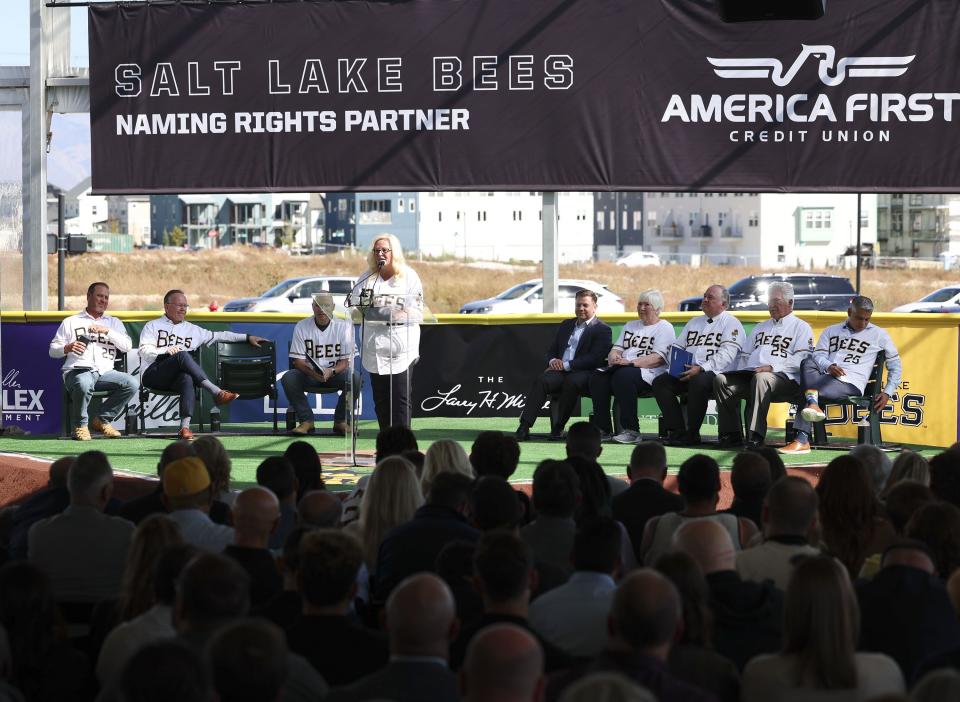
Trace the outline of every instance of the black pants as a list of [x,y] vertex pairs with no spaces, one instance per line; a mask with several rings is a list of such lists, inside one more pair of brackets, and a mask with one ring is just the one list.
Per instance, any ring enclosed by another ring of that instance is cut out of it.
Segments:
[[[380,374],[370,373],[372,391],[374,399],[375,409],[380,429],[383,430],[392,426],[402,426],[411,427],[411,410],[410,389],[412,385],[412,377],[413,365],[400,374]],[[392,393],[392,411],[391,408],[391,391]]]
[[639,421],[637,409],[637,397],[649,397],[652,387],[643,380],[642,369],[631,366],[613,367],[605,372],[594,373],[590,379],[590,390],[594,408],[594,420],[600,431],[612,433],[610,404],[611,396],[616,396],[619,406],[619,419],[623,430],[639,431]]
[[206,375],[188,351],[181,351],[171,355],[164,355],[157,358],[143,374],[142,383],[147,389],[168,390],[176,390],[179,394],[179,410],[181,418],[188,417],[193,417],[195,408],[195,388],[208,379]]
[[[701,372],[685,382],[667,373],[657,377],[652,384],[653,392],[664,419],[666,429],[672,433],[688,432],[692,434],[699,434],[706,412],[708,403],[712,396],[715,375],[712,371]],[[687,427],[684,426],[683,414],[677,395],[687,395]]]
[[524,408],[520,418],[520,423],[528,427],[533,425],[548,396],[559,396],[557,400],[556,426],[551,426],[551,433],[560,433],[569,419],[579,397],[589,395],[589,381],[593,370],[573,371],[569,372],[548,370],[541,374],[534,382],[527,396]]

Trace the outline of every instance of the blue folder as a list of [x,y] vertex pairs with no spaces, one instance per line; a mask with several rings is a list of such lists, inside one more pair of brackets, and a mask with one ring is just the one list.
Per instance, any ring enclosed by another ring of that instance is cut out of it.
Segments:
[[679,377],[683,373],[688,370],[686,366],[693,364],[693,354],[684,348],[677,346],[671,346],[669,366],[669,374],[675,377]]

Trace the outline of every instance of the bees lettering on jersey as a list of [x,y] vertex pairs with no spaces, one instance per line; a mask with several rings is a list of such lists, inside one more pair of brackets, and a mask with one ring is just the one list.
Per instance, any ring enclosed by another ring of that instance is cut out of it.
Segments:
[[765,347],[771,347],[771,355],[775,357],[786,358],[788,354],[788,350],[793,342],[793,338],[780,335],[781,334],[758,334],[755,338],[755,350]]
[[190,337],[181,337],[166,330],[160,329],[158,331],[157,348],[163,348],[169,346],[181,346],[185,348],[191,348],[193,339]]
[[635,334],[629,331],[625,331],[623,344],[624,348],[635,348],[644,353],[649,353],[653,352],[654,345],[654,341],[653,337],[646,335],[641,335]]
[[848,337],[840,337],[838,336],[829,338],[829,352],[832,353],[843,350],[847,350],[854,354],[863,354],[867,352],[870,347],[870,343],[865,340]]
[[687,348],[703,346],[719,348],[723,341],[723,332],[712,332],[705,334],[690,330],[687,334],[685,344]]
[[339,358],[345,355],[342,351],[342,344],[338,343],[334,344],[318,344],[307,338],[304,342],[306,355],[315,359],[328,358]]

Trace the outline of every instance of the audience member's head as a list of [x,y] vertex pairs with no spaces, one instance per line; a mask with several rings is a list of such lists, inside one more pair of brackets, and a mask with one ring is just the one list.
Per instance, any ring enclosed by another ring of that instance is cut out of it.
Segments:
[[169,443],[164,447],[157,465],[157,474],[162,479],[165,467],[174,461],[184,458],[198,455],[197,454],[192,442],[184,440],[180,440]]
[[868,555],[866,550],[875,528],[875,521],[878,515],[878,505],[873,484],[866,468],[860,460],[848,455],[842,455],[832,460],[822,472],[816,490],[819,500],[819,516],[822,538],[828,552],[839,559],[847,568],[852,577],[858,573],[863,561]]
[[405,579],[393,589],[386,602],[386,628],[390,642],[390,650],[393,655],[448,657],[449,644],[456,637],[458,630],[455,601],[449,587],[438,577],[429,573],[419,573]]
[[687,505],[716,505],[721,485],[718,464],[712,457],[702,454],[695,454],[681,464],[677,477],[679,493],[684,499]]
[[859,629],[859,608],[845,566],[834,558],[827,556],[816,556],[803,559],[795,565],[786,590],[782,654],[795,656],[797,660],[797,677],[813,687],[825,689],[853,688],[857,686],[857,674],[854,656]]
[[731,471],[731,484],[735,498],[752,502],[758,502],[764,498],[771,486],[771,476],[768,460],[758,453],[750,451],[744,451],[736,454],[733,460]]
[[250,548],[267,549],[271,536],[280,523],[280,513],[279,502],[276,495],[266,487],[254,486],[244,490],[237,496],[233,509],[233,517],[236,545]]
[[262,619],[247,619],[228,624],[216,633],[206,647],[218,702],[274,702],[279,699],[288,675],[288,653],[284,633],[274,624]]
[[609,481],[601,466],[595,460],[576,455],[567,458],[566,462],[573,468],[577,476],[580,490],[580,499],[574,514],[577,523],[601,517],[610,516],[611,512],[611,490]]
[[766,497],[763,515],[766,536],[797,536],[808,537],[815,525],[818,517],[818,497],[812,485],[801,477],[785,476],[772,485]]
[[467,649],[465,660],[459,676],[460,695],[464,702],[534,702],[541,698],[544,685],[544,656],[540,645],[532,634],[517,626],[510,624],[494,624],[483,629],[473,637]]
[[70,496],[71,504],[94,507],[102,511],[111,498],[113,491],[113,473],[108,458],[103,452],[92,450],[79,454],[69,471],[67,485]]
[[565,461],[548,459],[541,462],[535,470],[533,480],[533,504],[538,516],[542,516],[562,518],[572,518],[580,498],[580,490],[579,481],[573,468]]
[[916,539],[926,544],[932,553],[937,572],[941,579],[947,580],[960,565],[960,509],[947,502],[935,501],[921,506],[912,516],[905,529],[905,536],[910,539]]
[[602,435],[599,429],[591,423],[582,421],[574,423],[568,428],[566,440],[566,452],[567,458],[576,457],[581,457],[589,460],[596,461],[602,453]]
[[618,574],[621,566],[621,548],[622,536],[620,524],[609,518],[597,518],[581,523],[575,535],[572,556],[575,571],[585,571],[613,575]]
[[410,428],[400,425],[394,425],[380,431],[376,438],[375,450],[376,462],[378,463],[388,457],[401,454],[406,451],[419,449],[415,435]]
[[316,449],[306,441],[298,440],[290,443],[284,453],[284,457],[292,464],[297,481],[297,500],[299,501],[307,492],[324,489],[324,482],[322,476],[322,466]]
[[491,474],[479,478],[473,486],[470,498],[470,509],[473,525],[482,532],[497,529],[513,530],[519,527],[522,517],[523,508],[513,487],[503,478],[497,475]]
[[860,460],[868,471],[875,494],[879,496],[887,482],[891,473],[892,464],[886,453],[876,446],[861,443],[851,450],[850,455]]
[[153,580],[152,587],[155,603],[172,609],[175,605],[179,580],[180,576],[187,565],[202,552],[197,547],[187,544],[180,544],[167,547],[158,555],[153,572]]
[[256,478],[257,484],[271,490],[281,503],[285,502],[296,503],[297,480],[293,465],[285,456],[272,456],[261,462],[256,471]]
[[458,512],[464,516],[467,512],[474,483],[474,479],[461,473],[445,471],[436,475],[430,483],[429,493],[425,497],[427,503],[433,506],[444,507]]
[[413,518],[416,511],[423,503],[423,497],[412,464],[401,456],[393,455],[379,462],[371,476],[361,502],[360,519],[365,558],[368,568],[375,569],[377,554],[380,543],[389,530]]
[[676,588],[666,577],[649,568],[641,568],[630,573],[619,584],[615,593],[608,621],[610,640],[609,646],[612,650],[645,654],[665,661],[682,620],[682,603]]
[[335,528],[339,526],[343,511],[343,502],[338,496],[325,490],[312,490],[303,494],[298,503],[297,508],[298,521],[301,526],[312,528]]
[[943,668],[933,671],[924,676],[915,686],[911,692],[910,697],[910,702],[941,702],[960,699],[960,672],[952,668]]
[[345,614],[355,597],[357,590],[357,576],[363,561],[363,550],[358,540],[348,533],[332,529],[322,529],[307,533],[301,538],[298,558],[297,583],[307,612],[311,613],[319,609]]
[[749,450],[762,456],[768,461],[771,479],[771,485],[787,475],[786,467],[783,461],[782,457],[776,449],[770,446],[761,445],[750,448]]
[[657,702],[657,698],[650,691],[631,680],[623,674],[611,672],[599,672],[589,674],[581,678],[566,688],[560,697],[558,702]]
[[76,456],[64,456],[59,458],[50,464],[47,487],[53,488],[66,489],[69,471],[76,459]]
[[902,535],[910,519],[919,508],[935,499],[929,487],[919,482],[911,480],[900,480],[888,488],[884,505],[887,517],[897,533]]
[[930,459],[928,463],[930,478],[930,487],[937,499],[945,501],[960,507],[960,449],[955,450],[951,449],[937,455]]
[[210,702],[213,697],[213,690],[205,659],[183,642],[173,639],[165,639],[145,644],[134,653],[123,670],[121,677],[119,699],[123,702]]
[[710,520],[687,521],[679,527],[673,536],[673,550],[684,552],[691,556],[697,563],[705,575],[717,572],[735,570],[736,552],[730,533],[718,522]]
[[250,579],[248,574],[234,559],[218,554],[203,553],[192,560],[184,569],[180,576],[174,621],[179,631],[210,629],[230,620],[246,615],[250,604]]
[[516,605],[525,606],[528,602],[534,583],[533,557],[529,547],[513,532],[496,530],[485,532],[478,543],[474,556],[474,573],[486,610],[504,605]]
[[197,456],[204,462],[210,476],[212,493],[215,499],[222,494],[229,492],[231,475],[231,460],[223,444],[213,435],[203,435],[195,439],[193,446]]
[[208,512],[212,497],[211,484],[209,474],[204,463],[199,457],[189,456],[172,461],[165,466],[161,480],[163,489],[163,500],[169,512],[180,510],[197,509]]
[[709,591],[701,568],[691,556],[683,552],[677,551],[662,555],[655,564],[656,570],[665,576],[674,584],[682,601],[683,615],[683,632],[681,642],[709,648],[711,643],[713,619],[709,604]]
[[401,452],[400,456],[408,460],[413,465],[416,477],[419,481],[422,478],[425,461],[425,454],[418,450],[409,450]]
[[884,551],[881,558],[881,567],[885,568],[898,566],[916,568],[932,575],[936,574],[936,568],[933,557],[927,545],[920,541],[908,539],[903,539],[887,547]]
[[516,470],[520,456],[520,446],[514,437],[499,431],[484,431],[477,436],[471,448],[470,460],[478,477],[489,475],[494,475],[509,479]]
[[890,474],[886,483],[883,494],[885,497],[897,483],[907,480],[917,482],[925,486],[930,486],[930,470],[928,461],[921,454],[908,450],[904,450],[894,459]]
[[441,439],[436,441],[427,449],[421,476],[421,490],[425,496],[429,496],[432,483],[439,474],[447,472],[456,473],[467,477],[472,480],[474,476],[474,471],[465,450],[458,442],[450,439]]
[[654,479],[662,483],[667,474],[667,463],[666,452],[662,444],[654,441],[645,441],[636,445],[632,451],[627,471],[628,477],[632,483],[642,478]]
[[128,553],[122,580],[119,608],[119,617],[121,622],[127,621],[147,611],[154,603],[154,591],[152,584],[155,579],[155,566],[160,555],[166,548],[184,544],[180,527],[166,515],[154,514],[148,517],[137,526]]
[[306,534],[311,533],[314,529],[300,526],[293,529],[287,536],[284,542],[281,554],[277,561],[278,566],[283,574],[285,589],[292,589],[296,587],[296,580],[300,567],[300,545],[303,538]]

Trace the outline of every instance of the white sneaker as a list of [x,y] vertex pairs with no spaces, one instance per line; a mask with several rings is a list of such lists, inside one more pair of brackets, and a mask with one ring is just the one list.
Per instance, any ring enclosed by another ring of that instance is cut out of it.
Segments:
[[614,441],[623,444],[635,444],[641,439],[641,435],[639,432],[627,429],[612,437]]
[[816,404],[808,404],[801,412],[801,417],[808,422],[821,422],[825,420],[826,416],[823,410]]

